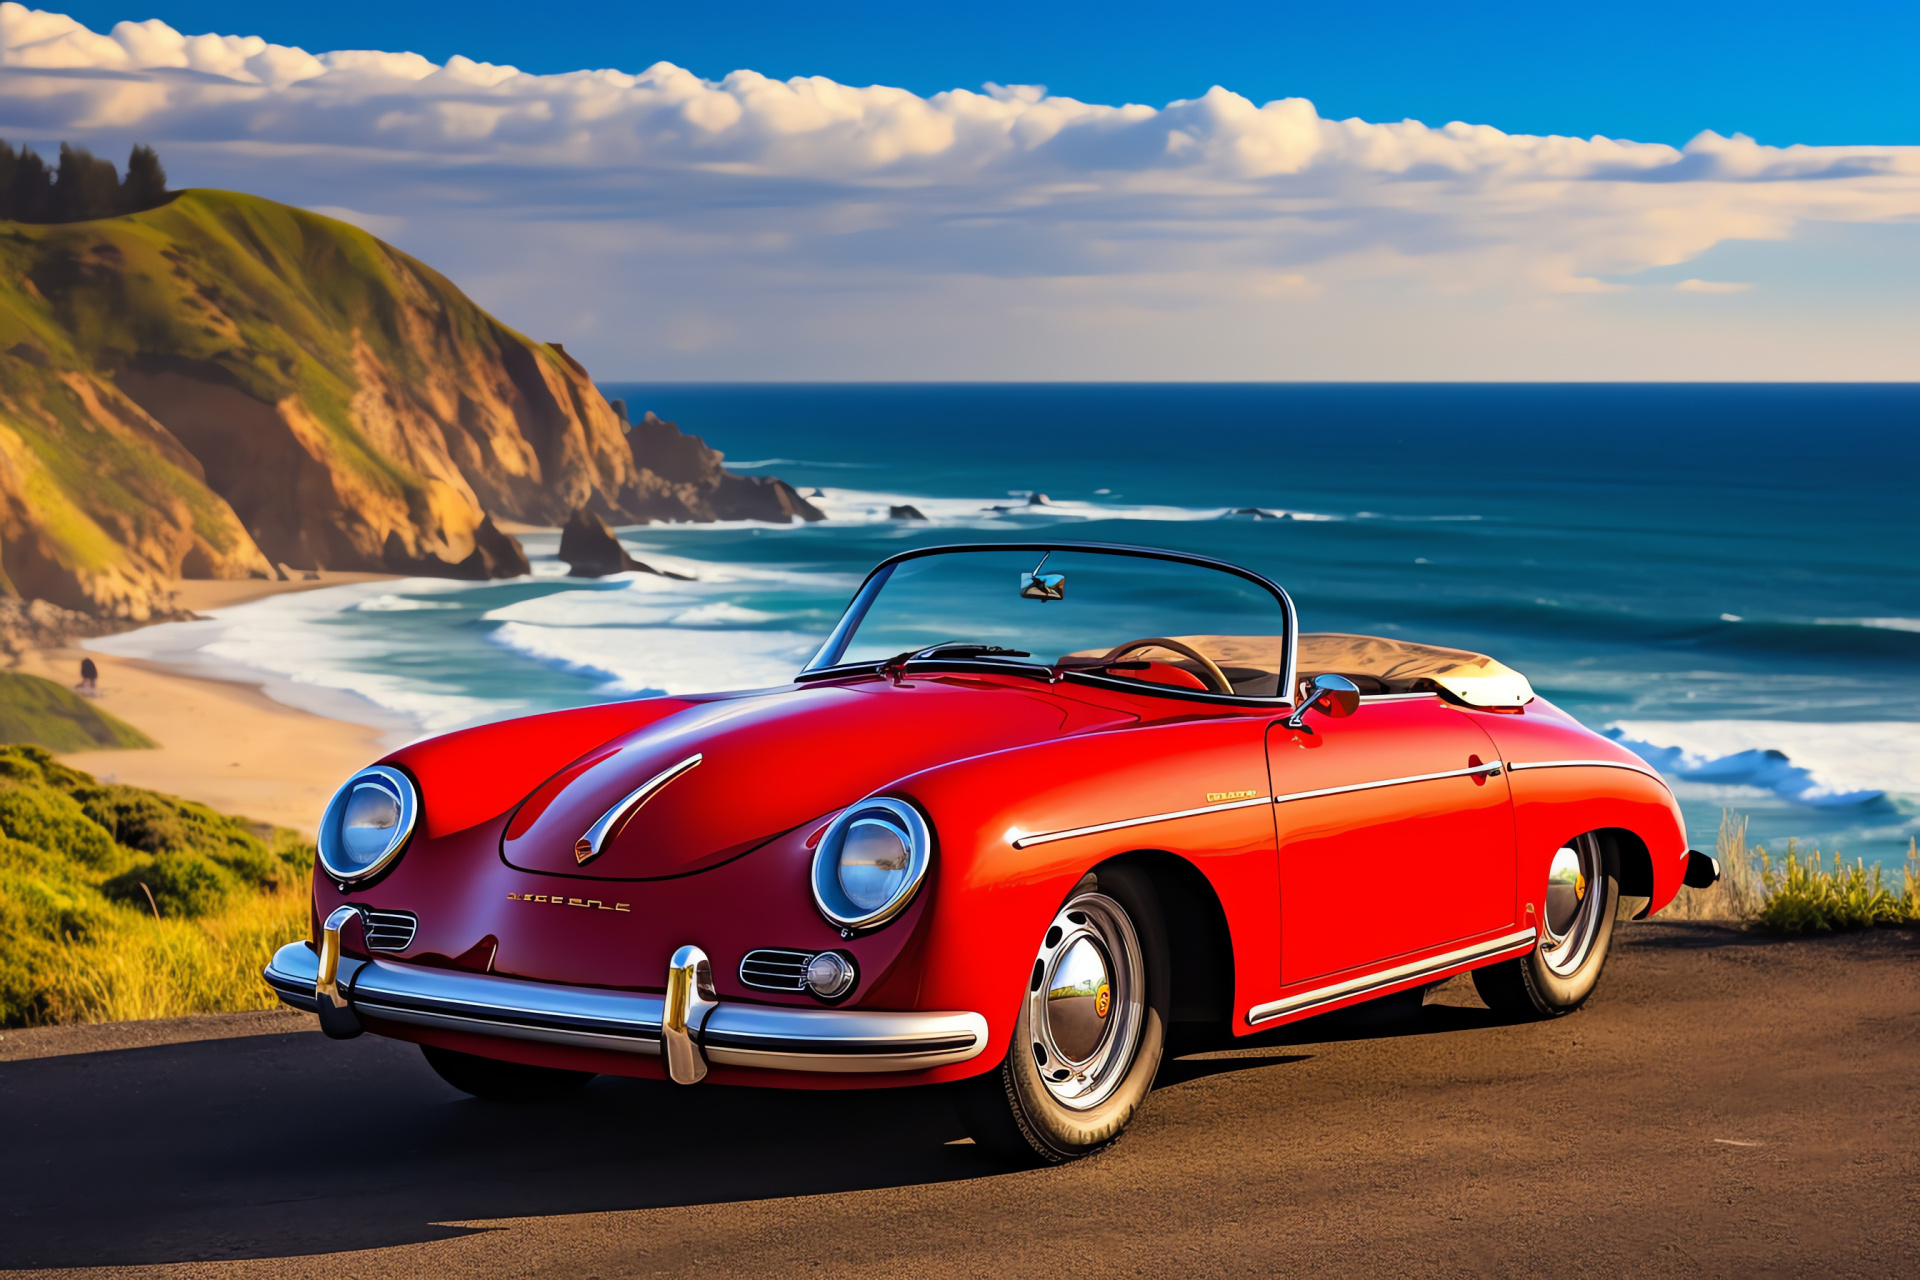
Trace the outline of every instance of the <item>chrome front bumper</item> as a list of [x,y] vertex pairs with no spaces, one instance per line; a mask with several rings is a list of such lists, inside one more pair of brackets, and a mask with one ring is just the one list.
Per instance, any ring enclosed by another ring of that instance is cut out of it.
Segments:
[[[968,1061],[984,1051],[989,1033],[985,1017],[971,1012],[884,1012],[796,1008],[721,1002],[700,998],[684,999],[670,1021],[666,996],[566,986],[416,966],[383,959],[365,961],[340,956],[333,986],[340,1007],[329,1011],[337,1027],[342,1014],[499,1037],[654,1056],[667,1052],[673,1078],[689,1084],[705,1075],[704,1063],[774,1070],[838,1073],[908,1072]],[[263,973],[285,1004],[318,1013],[321,957],[306,941],[281,947]]]

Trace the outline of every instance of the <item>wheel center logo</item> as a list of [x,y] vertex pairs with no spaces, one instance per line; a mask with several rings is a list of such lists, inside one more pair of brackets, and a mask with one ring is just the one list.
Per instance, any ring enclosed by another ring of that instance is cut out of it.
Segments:
[[1103,982],[1098,988],[1095,994],[1095,1010],[1097,1017],[1104,1019],[1108,1015],[1111,1005],[1111,993],[1109,984]]

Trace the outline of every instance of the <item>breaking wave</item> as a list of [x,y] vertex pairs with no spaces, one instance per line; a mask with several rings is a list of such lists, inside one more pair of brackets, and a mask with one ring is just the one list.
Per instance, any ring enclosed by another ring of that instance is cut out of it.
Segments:
[[1825,809],[1874,804],[1893,794],[1920,794],[1920,724],[1905,722],[1802,723],[1755,720],[1710,720],[1689,722],[1615,721],[1604,732],[1664,773],[1687,782],[1756,789],[1800,805]]

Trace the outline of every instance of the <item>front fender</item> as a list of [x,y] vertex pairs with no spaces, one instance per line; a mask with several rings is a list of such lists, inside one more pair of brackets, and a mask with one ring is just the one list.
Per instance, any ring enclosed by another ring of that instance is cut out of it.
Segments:
[[[915,1006],[976,1008],[987,1016],[993,1039],[973,1069],[998,1062],[1007,1049],[1045,928],[1078,882],[1102,861],[1144,850],[1167,851],[1187,860],[1207,878],[1226,915],[1234,952],[1235,1004],[1243,1009],[1266,997],[1278,970],[1259,942],[1276,936],[1278,897],[1271,805],[1209,807],[1209,794],[1264,799],[1268,790],[1263,743],[1267,716],[1144,725],[1008,750],[925,771],[886,789],[919,802],[933,823],[939,850],[930,882],[934,900],[920,950],[921,984]],[[1146,816],[1200,809],[1191,816],[1032,843],[1027,838]]]

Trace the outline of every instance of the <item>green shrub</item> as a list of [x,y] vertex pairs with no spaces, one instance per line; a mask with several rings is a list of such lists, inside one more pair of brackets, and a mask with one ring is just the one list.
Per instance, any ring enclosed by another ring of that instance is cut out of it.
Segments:
[[122,860],[112,835],[91,819],[71,796],[46,786],[13,782],[0,785],[0,834],[28,844],[56,851],[94,870],[112,870]]
[[1768,860],[1764,874],[1767,897],[1757,917],[1761,926],[1783,933],[1822,932],[1904,923],[1901,898],[1885,887],[1880,866],[1869,869],[1862,863],[1825,870],[1821,853],[1816,849],[1801,863],[1795,840],[1790,839],[1784,861],[1777,869]]
[[213,914],[223,909],[239,886],[234,876],[200,852],[168,852],[141,861],[100,886],[106,897],[138,907],[145,903],[157,917],[190,918]]
[[56,761],[43,748],[0,746],[0,1025],[110,1017],[151,1017],[203,1011],[269,1007],[274,1001],[257,974],[274,947],[307,932],[306,885],[314,850],[294,833],[250,824],[198,804],[132,787],[103,784]]

